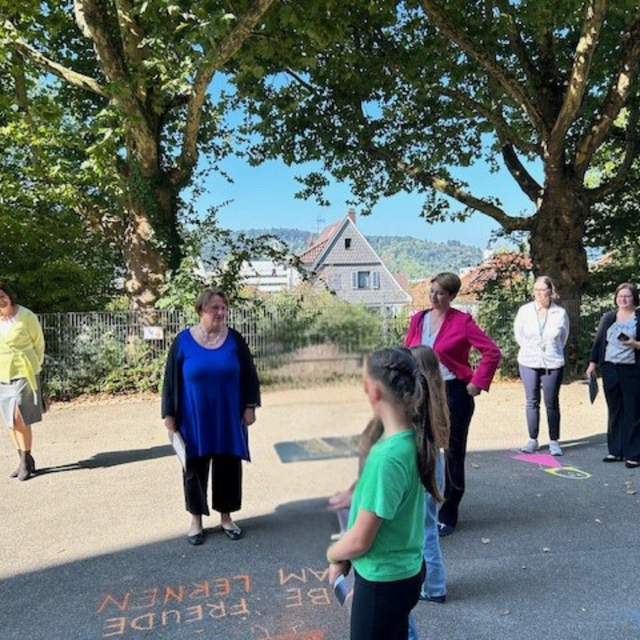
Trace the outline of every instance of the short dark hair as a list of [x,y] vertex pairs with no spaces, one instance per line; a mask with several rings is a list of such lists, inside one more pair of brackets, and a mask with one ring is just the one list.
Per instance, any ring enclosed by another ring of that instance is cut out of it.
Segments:
[[430,280],[431,283],[435,282],[440,285],[443,289],[453,297],[457,295],[461,288],[461,280],[455,273],[449,272],[440,272]]
[[217,296],[221,298],[224,302],[228,308],[228,298],[226,294],[221,290],[211,288],[207,288],[202,291],[198,296],[195,303],[195,309],[199,316],[205,307],[207,306],[212,298]]
[[632,295],[634,304],[635,306],[639,306],[640,302],[639,301],[639,295],[637,287],[631,283],[626,282],[619,284],[615,291],[614,298],[614,305],[616,304],[618,293],[623,289],[629,289]]
[[11,287],[5,282],[0,281],[0,289],[8,296],[10,300],[12,305],[15,305],[17,300],[17,296]]

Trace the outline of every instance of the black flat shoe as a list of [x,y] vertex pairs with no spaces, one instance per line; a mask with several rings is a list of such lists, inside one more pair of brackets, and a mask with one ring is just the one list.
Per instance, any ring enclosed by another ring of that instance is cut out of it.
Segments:
[[191,545],[196,546],[202,545],[204,541],[204,532],[202,532],[192,535],[188,535],[187,538],[188,541]]
[[623,458],[614,455],[612,454],[607,454],[603,459],[602,461],[606,463],[621,462]]
[[234,528],[228,529],[222,526],[222,530],[227,537],[232,540],[237,540],[241,538],[243,534],[243,530],[237,526],[232,527]]
[[640,461],[632,460],[626,460],[625,463],[625,467],[629,469],[634,469],[640,467]]

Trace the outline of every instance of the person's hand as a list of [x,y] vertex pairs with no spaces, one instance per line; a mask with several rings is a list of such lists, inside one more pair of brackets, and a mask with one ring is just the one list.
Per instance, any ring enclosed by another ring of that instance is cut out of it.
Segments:
[[330,510],[337,511],[343,509],[349,508],[351,504],[353,489],[349,487],[349,489],[337,492],[329,498],[328,503],[328,509]]
[[348,561],[343,561],[338,563],[332,563],[329,565],[328,576],[329,582],[332,586],[341,574],[345,576],[349,573],[352,564]]
[[624,341],[620,341],[619,344],[627,348],[631,348],[636,349],[640,348],[640,343],[636,340],[630,338],[630,339]]
[[588,379],[596,376],[596,363],[592,362],[590,362],[586,370],[586,376]]
[[255,408],[251,407],[248,407],[244,409],[242,421],[247,427],[251,425],[256,421]]
[[481,389],[476,385],[473,383],[469,383],[466,388],[469,395],[473,397],[477,396],[481,393]]
[[178,430],[177,425],[175,418],[176,417],[170,416],[166,416],[164,420],[164,423],[166,428],[170,433],[174,433]]

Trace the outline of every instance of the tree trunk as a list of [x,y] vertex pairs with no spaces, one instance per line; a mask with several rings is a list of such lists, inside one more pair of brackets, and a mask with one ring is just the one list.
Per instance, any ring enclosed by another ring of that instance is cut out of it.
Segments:
[[159,296],[160,288],[164,280],[167,265],[157,246],[154,232],[147,216],[140,206],[132,205],[127,213],[129,219],[125,233],[123,254],[127,271],[125,283],[125,288],[133,310],[144,312],[143,323],[148,324],[153,323],[156,302]]
[[585,223],[589,210],[582,195],[582,188],[577,188],[569,179],[560,179],[546,186],[543,200],[532,225],[530,236],[530,250],[534,275],[538,277],[546,274],[553,280],[560,296],[560,302],[568,312],[571,324],[570,338],[567,347],[567,361],[569,373],[576,375],[581,368],[579,359],[585,355],[577,352],[578,338],[581,334],[580,311],[582,295],[589,278],[587,256],[583,240],[585,233]]

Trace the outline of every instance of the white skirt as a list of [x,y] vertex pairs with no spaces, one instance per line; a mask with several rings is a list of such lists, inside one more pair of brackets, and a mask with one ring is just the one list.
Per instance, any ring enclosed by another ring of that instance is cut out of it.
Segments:
[[4,425],[8,428],[13,428],[15,411],[16,407],[18,407],[22,416],[23,420],[26,425],[30,425],[41,421],[43,412],[42,391],[39,375],[36,378],[38,388],[35,395],[30,387],[26,378],[17,378],[8,383],[0,383],[0,416]]

